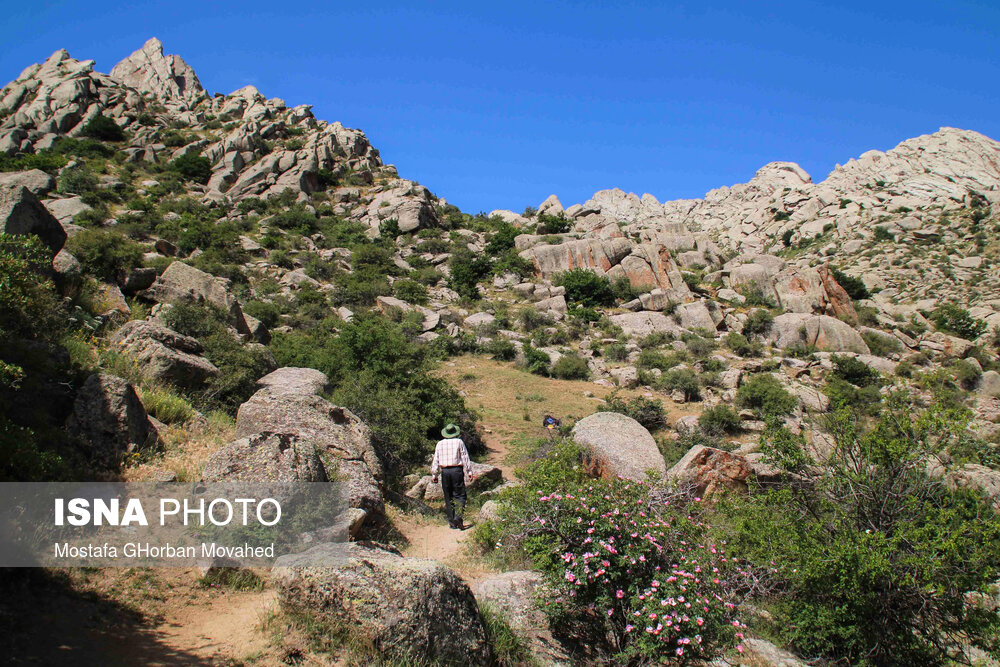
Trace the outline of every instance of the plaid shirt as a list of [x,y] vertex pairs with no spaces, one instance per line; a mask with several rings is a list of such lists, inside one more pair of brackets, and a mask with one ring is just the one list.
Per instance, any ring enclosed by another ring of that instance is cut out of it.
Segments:
[[471,462],[465,445],[463,440],[459,438],[450,438],[441,440],[437,443],[435,452],[431,467],[431,472],[432,476],[438,476],[441,467],[452,466],[463,466],[465,477],[471,476]]

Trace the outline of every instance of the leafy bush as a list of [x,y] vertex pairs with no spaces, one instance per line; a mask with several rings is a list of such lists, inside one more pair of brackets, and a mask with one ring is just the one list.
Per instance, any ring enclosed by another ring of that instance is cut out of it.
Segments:
[[202,184],[206,184],[211,176],[211,163],[208,158],[202,156],[196,151],[189,151],[181,156],[171,161],[167,166],[168,170],[175,172],[185,179],[189,180]]
[[836,268],[831,267],[831,273],[836,281],[847,293],[852,300],[868,299],[871,295],[864,283],[861,279],[847,275]]
[[477,255],[466,249],[462,249],[452,255],[449,264],[450,269],[449,286],[465,299],[476,300],[480,298],[478,283],[490,275],[492,270],[488,257],[481,254]]
[[140,245],[116,232],[93,229],[85,229],[68,239],[66,249],[77,258],[85,272],[109,283],[123,283],[129,271],[141,264],[143,251]]
[[563,214],[555,215],[543,214],[538,215],[538,222],[537,233],[545,235],[552,234],[561,234],[569,232],[572,227],[572,221],[566,218]]
[[884,357],[902,350],[902,344],[894,336],[882,335],[869,331],[865,331],[861,335],[873,355]]
[[832,359],[834,366],[832,375],[859,387],[872,386],[881,386],[881,373],[854,357],[834,355]]
[[745,305],[750,306],[757,306],[767,308],[775,308],[777,305],[769,292],[756,282],[742,284],[736,291],[746,298]]
[[98,183],[98,179],[88,167],[84,166],[77,166],[72,168],[64,170],[57,180],[57,191],[62,194],[75,194],[80,195],[92,192],[96,190]]
[[988,326],[984,321],[975,318],[966,310],[954,304],[944,304],[933,311],[930,318],[938,329],[947,333],[969,340],[973,340],[986,333]]
[[544,376],[548,376],[550,367],[551,359],[548,354],[526,343],[522,349],[525,361],[524,365],[527,371],[536,374]]
[[253,300],[245,303],[242,307],[243,312],[248,315],[255,318],[261,322],[269,329],[278,326],[282,312],[281,307],[276,304],[277,303]]
[[517,348],[511,341],[499,338],[490,341],[485,347],[484,351],[491,356],[492,359],[499,361],[511,361],[515,359],[517,355]]
[[750,312],[744,325],[743,333],[748,337],[758,335],[763,336],[768,334],[772,326],[774,317],[769,311],[761,309],[757,309]]
[[599,275],[592,270],[580,268],[576,268],[556,275],[553,280],[554,285],[566,287],[566,301],[586,307],[610,306],[615,303],[615,295],[610,281],[607,277]]
[[568,353],[563,355],[553,364],[551,372],[553,377],[561,379],[578,379],[583,380],[588,378],[590,371],[586,359],[574,353]]
[[100,140],[115,142],[122,141],[126,138],[123,131],[111,118],[101,115],[97,115],[90,120],[84,127],[82,133],[85,136]]
[[784,389],[779,380],[769,373],[760,373],[752,376],[738,388],[736,400],[738,405],[755,411],[763,417],[779,416],[791,413],[798,405],[797,399]]
[[662,388],[668,391],[679,391],[683,393],[685,401],[695,401],[700,400],[701,396],[700,391],[700,384],[697,376],[693,370],[686,368],[673,369],[666,372],[661,376],[659,384]]
[[655,490],[643,482],[593,480],[565,490],[552,489],[526,500],[528,521],[522,530],[525,550],[549,583],[542,607],[556,622],[585,617],[593,632],[592,641],[608,645],[615,664],[648,664],[668,661],[672,664],[702,664],[720,654],[742,636],[742,624],[735,618],[737,597],[734,592],[744,585],[738,568],[732,567],[723,546],[708,536],[708,528],[698,517],[697,503],[653,501]]
[[735,332],[730,332],[725,339],[726,345],[736,354],[742,357],[760,357],[763,353],[763,347],[761,343],[757,341],[751,342],[743,335]]
[[[766,628],[798,654],[833,664],[950,666],[965,642],[988,649],[1000,627],[1000,617],[974,600],[973,591],[985,591],[1000,574],[1000,520],[976,493],[942,484],[926,475],[926,461],[961,436],[967,424],[956,412],[936,408],[918,415],[896,396],[871,428],[846,415],[839,415],[828,425],[835,444],[824,475],[797,489],[760,490],[728,507],[730,548],[749,565],[774,567],[770,594],[762,600],[773,620]],[[789,467],[801,467],[801,457],[788,459]]]
[[725,404],[720,404],[704,411],[698,421],[700,429],[709,436],[720,437],[726,435],[736,435],[742,431],[742,421],[737,411]]
[[630,399],[624,398],[616,388],[607,398],[605,404],[599,407],[599,411],[612,412],[623,414],[634,419],[647,429],[651,431],[665,427],[667,420],[666,413],[661,402],[644,396],[636,396]]
[[878,243],[886,241],[894,241],[895,237],[885,226],[876,226],[874,229],[874,234],[873,239],[875,243]]
[[413,280],[405,279],[398,280],[392,285],[394,295],[398,298],[413,304],[426,305],[429,300],[428,291],[426,286]]
[[628,355],[627,347],[621,343],[610,343],[604,347],[602,353],[604,357],[611,361],[624,361]]

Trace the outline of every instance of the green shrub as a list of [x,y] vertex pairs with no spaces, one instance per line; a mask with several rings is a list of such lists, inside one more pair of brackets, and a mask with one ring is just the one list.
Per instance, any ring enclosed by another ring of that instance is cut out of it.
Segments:
[[242,307],[243,312],[248,315],[257,319],[270,329],[278,326],[282,312],[280,306],[272,302],[267,302],[254,300],[246,302]]
[[755,306],[767,308],[774,308],[778,306],[769,292],[756,282],[741,284],[736,291],[740,294],[745,297],[745,305],[750,306]]
[[486,637],[486,642],[489,647],[494,663],[499,667],[518,667],[537,664],[533,659],[529,645],[511,626],[500,609],[489,603],[479,602],[478,606]]
[[758,341],[750,342],[744,335],[734,332],[730,332],[725,339],[726,345],[736,354],[742,357],[760,357],[763,353],[763,345]]
[[874,234],[873,238],[875,243],[878,243],[886,241],[894,241],[895,237],[885,226],[876,226],[874,229]]
[[852,300],[868,299],[871,295],[862,280],[845,274],[836,268],[831,267],[831,273],[836,281],[847,293]]
[[561,356],[552,366],[551,375],[556,378],[570,380],[575,379],[584,380],[588,378],[590,371],[586,359],[574,353],[568,353]]
[[572,228],[572,221],[566,218],[562,213],[558,215],[539,214],[538,219],[538,226],[536,232],[543,235],[562,234],[569,232]]
[[511,341],[498,338],[491,341],[485,346],[484,351],[491,356],[492,359],[499,361],[511,361],[515,359],[517,355],[517,348]]
[[566,287],[566,298],[568,302],[591,308],[602,306],[612,306],[615,302],[615,295],[610,281],[607,277],[599,275],[592,270],[580,268],[576,268],[556,275],[553,280],[554,285]]
[[85,136],[104,141],[118,142],[125,140],[125,135],[123,131],[111,118],[101,115],[97,115],[90,120],[84,127],[82,133]]
[[770,332],[774,317],[769,311],[761,309],[757,309],[750,312],[744,325],[743,333],[748,337],[757,335],[764,336]]
[[529,306],[518,313],[518,320],[523,330],[530,333],[535,331],[544,326],[551,324],[552,320],[548,315],[537,310],[533,307]]
[[720,404],[704,411],[700,416],[698,421],[700,429],[709,436],[720,437],[727,435],[738,435],[742,430],[742,421],[737,411],[728,405]]
[[783,387],[778,379],[769,373],[760,373],[752,376],[739,387],[736,399],[737,405],[753,410],[763,417],[778,416],[789,414],[798,406],[798,400]]
[[832,375],[859,387],[872,386],[881,386],[881,377],[880,373],[855,357],[848,357],[835,355],[831,358],[834,365]]
[[129,271],[141,264],[143,251],[140,245],[116,232],[93,229],[85,229],[68,239],[66,249],[77,258],[85,272],[109,283],[123,282]]
[[644,396],[636,396],[630,399],[623,397],[616,388],[606,399],[606,403],[598,408],[601,412],[614,412],[625,415],[637,421],[648,430],[653,431],[666,426],[667,416],[661,402]]
[[418,282],[404,278],[393,283],[393,292],[396,297],[410,303],[421,305],[426,305],[429,300],[428,291],[426,286]]
[[975,318],[966,310],[954,304],[944,304],[933,311],[930,318],[939,330],[969,340],[973,340],[986,333],[988,326],[984,321]]
[[679,391],[683,393],[685,401],[695,401],[700,400],[701,396],[700,391],[700,384],[697,375],[693,370],[686,368],[673,369],[663,373],[658,384],[664,389],[668,391]]
[[525,344],[522,349],[525,360],[525,369],[532,373],[548,377],[551,359],[547,353],[534,347],[530,344]]
[[887,335],[881,335],[870,331],[866,331],[861,334],[864,341],[873,355],[884,357],[902,351],[902,345],[900,341],[893,336]]
[[624,361],[628,356],[628,351],[626,345],[622,343],[610,343],[604,347],[602,353],[604,357],[611,361]]
[[99,182],[96,176],[87,166],[77,166],[72,168],[64,170],[60,175],[57,181],[57,191],[62,194],[74,194],[81,195],[95,191]]
[[478,283],[491,275],[492,269],[488,257],[481,254],[477,255],[466,249],[463,249],[453,254],[449,262],[450,271],[449,286],[464,298],[477,301],[480,297]]
[[982,373],[979,367],[967,360],[963,359],[953,360],[950,368],[960,386],[964,389],[971,390],[977,386],[980,380]]
[[[1000,575],[1000,520],[976,493],[947,486],[926,475],[926,462],[963,434],[967,423],[954,412],[937,408],[918,414],[895,397],[870,429],[848,415],[839,415],[828,425],[835,444],[823,475],[802,487],[755,491],[724,509],[731,522],[728,532],[730,549],[749,567],[772,567],[771,594],[756,601],[765,605],[771,618],[766,629],[795,652],[831,664],[884,666],[899,665],[949,666],[965,644],[988,648],[1000,625],[995,612],[974,601],[973,591],[985,591]],[[802,459],[792,455],[788,467],[802,466]],[[795,446],[786,436],[787,453]]]
[[183,423],[190,419],[194,413],[193,409],[187,400],[168,389],[161,387],[153,387],[149,388],[140,388],[139,392],[141,401],[146,411],[158,420],[167,424]]
[[211,163],[208,158],[199,155],[197,151],[189,151],[181,156],[171,161],[167,166],[168,170],[178,173],[182,178],[202,184],[206,184],[211,176]]
[[497,227],[486,246],[486,251],[490,256],[498,257],[515,248],[515,237],[520,234],[519,230],[509,223],[505,222],[500,222]]

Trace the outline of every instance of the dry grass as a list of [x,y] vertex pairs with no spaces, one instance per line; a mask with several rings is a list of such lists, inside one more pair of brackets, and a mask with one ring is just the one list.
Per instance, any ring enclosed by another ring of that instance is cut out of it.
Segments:
[[147,477],[158,469],[166,469],[175,472],[179,481],[193,481],[199,479],[205,465],[212,454],[228,443],[235,439],[235,421],[225,413],[212,412],[204,420],[196,419],[180,425],[172,425],[160,432],[164,447],[161,453],[154,455],[142,464],[124,470],[125,481],[139,481]]

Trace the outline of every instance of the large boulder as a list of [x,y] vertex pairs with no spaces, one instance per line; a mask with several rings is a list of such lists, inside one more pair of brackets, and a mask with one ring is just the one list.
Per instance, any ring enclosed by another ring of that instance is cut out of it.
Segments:
[[143,375],[148,379],[187,388],[197,388],[219,374],[219,368],[200,355],[204,348],[198,340],[181,334],[155,322],[143,320],[133,320],[126,323],[114,334],[112,341],[120,346],[121,350],[135,358]]
[[835,317],[840,317],[848,321],[857,322],[857,315],[850,298],[841,286],[836,281],[829,269],[824,266],[817,268],[795,268],[782,270],[774,279],[774,289],[780,306],[789,312],[826,314]]
[[37,235],[54,256],[61,250],[67,239],[67,234],[58,221],[29,189],[23,185],[0,184],[0,233],[11,235]]
[[371,646],[379,655],[413,664],[431,663],[479,665],[488,663],[489,651],[474,596],[467,585],[451,570],[437,561],[402,557],[398,554],[358,543],[326,543],[299,554],[283,556],[278,559],[272,572],[282,607],[291,612],[308,615],[331,633],[345,633],[363,644]]
[[40,199],[56,188],[56,181],[52,176],[38,169],[34,169],[28,171],[0,173],[0,187],[8,186],[13,187],[21,186],[25,187]]
[[279,433],[263,433],[241,438],[226,445],[211,456],[203,471],[203,479],[208,482],[234,481],[241,482],[324,482],[328,480],[323,463],[316,448],[312,442],[302,440],[294,435]]
[[348,506],[366,511],[371,522],[379,522],[384,515],[384,502],[381,490],[382,469],[373,445],[369,427],[349,410],[333,404],[315,393],[322,385],[314,370],[281,368],[258,381],[262,388],[237,410],[236,437],[243,438],[269,433],[292,436],[314,448],[334,468],[326,471],[328,478],[345,483]]
[[679,334],[681,330],[675,321],[661,312],[647,311],[616,314],[610,317],[612,323],[622,328],[624,336],[640,338],[652,333],[670,333]]
[[786,313],[775,317],[771,327],[770,340],[779,347],[785,348],[797,345],[804,345],[821,351],[840,352],[852,352],[869,355],[870,350],[858,332],[845,322],[829,316],[803,313]]
[[549,623],[536,598],[537,591],[544,583],[544,578],[540,573],[529,571],[512,571],[493,575],[475,582],[472,589],[478,602],[489,605],[500,612],[512,630],[528,642],[532,655],[547,665],[565,665],[572,664],[571,658],[563,647],[553,637],[549,629]]
[[606,240],[590,239],[571,241],[556,245],[539,245],[521,252],[520,256],[532,262],[535,266],[537,272],[543,277],[549,277],[557,273],[576,268],[590,268],[603,275],[632,252],[632,243],[627,239],[615,238]]
[[69,433],[87,447],[91,455],[106,462],[117,462],[124,454],[152,447],[157,444],[159,435],[132,385],[120,377],[102,373],[90,375],[78,392],[67,426]]
[[683,486],[690,486],[698,495],[709,496],[722,490],[744,490],[751,473],[751,469],[746,460],[738,455],[714,448],[698,445],[691,448],[667,473],[667,478]]
[[640,423],[628,416],[612,412],[598,412],[577,422],[572,431],[573,440],[584,450],[584,463],[591,474],[608,479],[622,477],[640,480],[645,478],[648,470],[662,475],[666,473],[665,462],[654,439]]
[[180,261],[173,261],[157,279],[150,288],[141,293],[143,297],[160,303],[172,303],[176,302],[200,304],[208,304],[218,308],[229,315],[229,323],[241,334],[250,336],[251,332],[246,322],[238,301],[228,292],[224,281]]
[[704,302],[697,301],[692,303],[680,304],[677,306],[674,314],[679,319],[681,327],[688,330],[699,329],[703,329],[713,333],[716,328],[716,324]]

